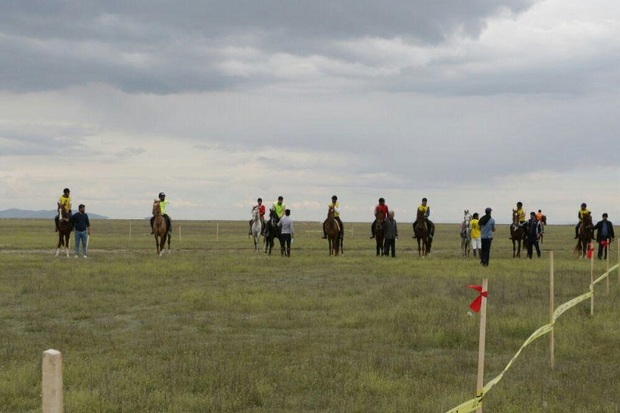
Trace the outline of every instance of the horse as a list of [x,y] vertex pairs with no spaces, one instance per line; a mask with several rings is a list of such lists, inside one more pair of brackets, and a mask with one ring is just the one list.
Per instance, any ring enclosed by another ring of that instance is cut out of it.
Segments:
[[153,224],[153,230],[156,246],[157,253],[159,256],[163,255],[165,247],[166,241],[168,246],[168,254],[170,254],[171,233],[169,228],[167,228],[166,221],[161,212],[159,200],[154,200],[152,211],[154,217]]
[[272,208],[269,215],[269,219],[266,224],[265,239],[265,248],[264,253],[270,255],[271,255],[272,249],[274,245],[274,240],[280,238],[280,229],[278,226],[279,218],[276,213]]
[[513,258],[520,257],[520,252],[523,244],[525,248],[525,239],[526,231],[524,227],[520,225],[519,219],[519,215],[516,209],[512,209],[512,223],[510,227],[510,239],[512,240],[513,250]]
[[542,215],[541,219],[540,223],[541,222],[542,231],[539,238],[539,243],[542,244],[543,242],[545,227],[547,224],[547,220],[546,215]]
[[418,209],[417,214],[416,221],[412,225],[414,233],[414,238],[417,239],[419,256],[424,257],[430,255],[431,249],[432,240],[434,232],[434,224],[429,222],[428,226],[424,211]]
[[376,256],[384,256],[384,237],[383,226],[384,218],[382,213],[376,213],[375,216],[375,223],[374,225],[376,245]]
[[260,219],[258,209],[256,206],[252,210],[252,218],[251,235],[253,239],[255,252],[257,252],[259,248],[260,240],[261,235],[263,235],[263,243],[265,240],[263,233],[263,224]]
[[468,210],[464,210],[464,218],[462,222],[460,227],[461,247],[462,252],[464,257],[469,257],[471,246],[471,231],[470,226],[471,216]]
[[67,257],[69,257],[70,237],[73,230],[72,226],[69,222],[69,216],[67,211],[62,207],[59,216],[59,222],[58,239],[57,248],[55,256],[58,256],[60,252],[61,246],[65,252]]
[[578,237],[578,241],[575,247],[574,252],[579,254],[579,258],[583,258],[587,256],[587,252],[588,246],[594,238],[592,227],[592,217],[590,213],[583,214],[581,225],[579,226]]
[[331,205],[328,210],[327,218],[323,225],[323,228],[327,236],[328,241],[329,255],[338,256],[341,244],[342,244],[342,229],[337,221],[334,216],[334,209]]

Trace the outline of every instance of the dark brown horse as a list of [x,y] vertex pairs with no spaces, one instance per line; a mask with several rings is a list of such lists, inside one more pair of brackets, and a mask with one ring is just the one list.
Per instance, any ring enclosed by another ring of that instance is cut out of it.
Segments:
[[327,218],[323,225],[323,228],[327,236],[328,241],[329,253],[330,256],[338,256],[340,248],[342,241],[341,232],[342,234],[342,229],[338,223],[334,216],[334,209],[331,205],[328,210]]
[[55,256],[58,256],[60,252],[61,246],[65,252],[67,257],[69,257],[69,249],[70,239],[71,233],[73,229],[69,221],[69,216],[67,211],[62,207],[59,219],[58,242]]
[[384,256],[384,237],[383,226],[384,218],[382,213],[376,213],[375,216],[374,230],[375,234],[376,246],[376,256]]
[[419,256],[424,257],[430,254],[431,250],[432,239],[434,232],[434,224],[431,223],[427,224],[427,220],[425,216],[425,211],[418,209],[417,212],[416,221],[412,225],[414,233],[414,238],[417,239]]
[[515,208],[512,211],[512,223],[510,227],[510,239],[512,240],[513,250],[513,258],[520,257],[520,253],[522,246],[525,246],[525,238],[526,232],[524,227],[520,225],[518,212]]
[[581,224],[578,231],[578,241],[575,247],[574,252],[575,254],[579,254],[579,258],[583,258],[587,257],[587,252],[588,246],[594,238],[592,227],[593,227],[592,218],[590,212],[583,215]]
[[152,213],[154,217],[153,224],[153,231],[156,245],[157,253],[159,256],[163,255],[165,248],[166,240],[168,245],[168,254],[170,254],[171,233],[167,227],[165,219],[161,212],[160,201],[154,200],[153,206]]
[[280,239],[280,228],[278,227],[279,219],[274,209],[270,209],[269,219],[266,223],[265,238],[265,248],[264,253],[270,255],[274,246],[276,239]]

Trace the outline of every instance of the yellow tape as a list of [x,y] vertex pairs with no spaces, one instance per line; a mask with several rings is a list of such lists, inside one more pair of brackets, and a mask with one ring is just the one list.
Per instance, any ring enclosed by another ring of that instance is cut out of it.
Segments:
[[593,285],[608,277],[609,273],[620,267],[620,262],[611,268],[592,283],[589,291],[557,307],[553,314],[553,321],[549,324],[542,326],[532,333],[509,362],[501,373],[493,379],[488,382],[482,389],[480,394],[476,398],[469,400],[454,408],[445,413],[466,413],[474,411],[482,406],[482,401],[485,395],[493,386],[499,382],[520,354],[530,343],[552,331],[556,320],[562,313],[593,296]]

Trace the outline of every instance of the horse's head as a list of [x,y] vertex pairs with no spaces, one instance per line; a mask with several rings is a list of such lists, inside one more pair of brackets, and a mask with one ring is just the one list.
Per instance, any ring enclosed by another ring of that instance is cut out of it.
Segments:
[[424,221],[425,219],[425,211],[420,209],[417,210],[416,221]]
[[327,219],[334,219],[334,207],[330,205],[328,208]]
[[259,213],[257,205],[252,208],[251,215],[252,213],[252,219],[257,219],[259,217]]
[[592,226],[592,222],[593,224],[591,213],[588,212],[583,215],[583,223],[584,223],[586,227],[591,226]]
[[160,201],[158,200],[154,200],[152,211],[152,215],[156,215],[159,213],[161,213],[160,205]]
[[547,225],[547,220],[546,215],[542,215],[541,220],[541,222],[545,225]]
[[519,223],[519,214],[517,210],[516,209],[512,209],[512,223],[515,225]]

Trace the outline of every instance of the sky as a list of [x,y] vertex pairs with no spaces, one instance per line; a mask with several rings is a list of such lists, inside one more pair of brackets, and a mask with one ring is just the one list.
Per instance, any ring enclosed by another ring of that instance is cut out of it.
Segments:
[[332,195],[338,195],[343,222],[371,222],[379,196],[385,198],[397,221],[412,222],[422,197],[428,197],[433,222],[461,222],[464,209],[481,213],[490,206],[498,223],[509,223],[513,206],[520,200],[527,211],[543,210],[550,224],[576,223],[580,203],[586,202],[597,221],[604,212],[620,223],[620,122],[620,3],[616,0],[385,0],[298,0],[176,0],[35,1],[3,0],[0,6],[0,204],[0,209],[54,209],[63,188],[70,187],[74,205],[86,203],[87,211],[123,220],[150,217],[153,198],[162,190],[170,201],[168,212],[173,219],[247,220],[258,196],[269,206],[282,194],[294,220],[323,221]]

